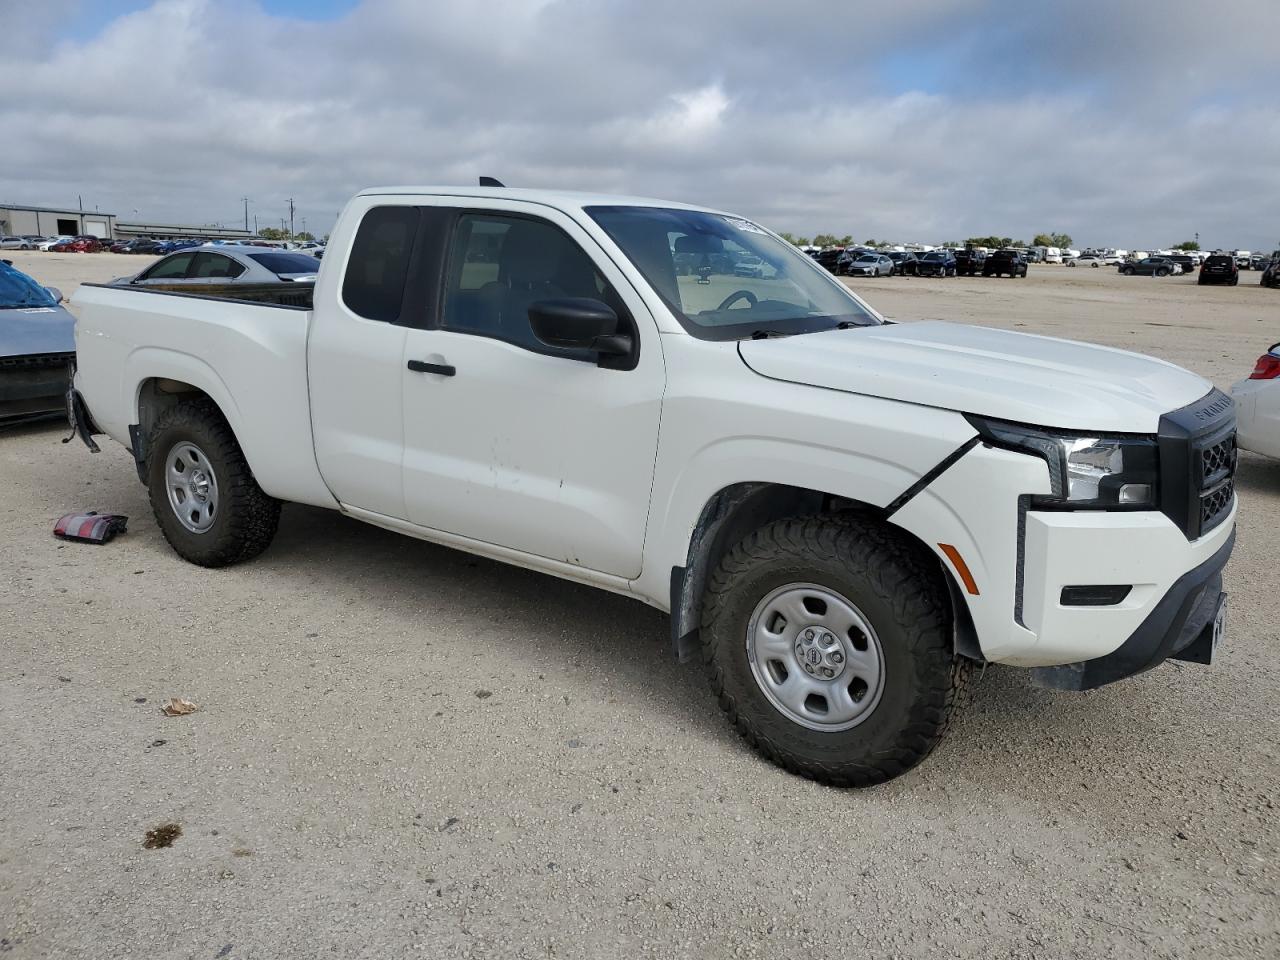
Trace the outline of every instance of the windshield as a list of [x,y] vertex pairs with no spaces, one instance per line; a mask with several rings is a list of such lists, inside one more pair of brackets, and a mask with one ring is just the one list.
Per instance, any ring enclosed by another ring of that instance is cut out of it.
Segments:
[[[589,207],[586,211],[622,250],[690,333],[704,339],[725,340],[765,334],[795,334],[831,329],[841,324],[872,326],[882,322],[867,306],[797,249],[746,220],[700,211],[639,207]],[[735,265],[747,262],[757,265],[753,275],[735,274]]]
[[942,252],[930,252],[925,255],[924,259],[934,261],[943,260],[947,260],[947,254]]
[[35,308],[50,308],[58,305],[53,297],[33,279],[4,262],[0,262],[0,309]]
[[318,272],[320,262],[310,255],[286,253],[254,253],[247,256],[277,275],[294,274],[313,274]]

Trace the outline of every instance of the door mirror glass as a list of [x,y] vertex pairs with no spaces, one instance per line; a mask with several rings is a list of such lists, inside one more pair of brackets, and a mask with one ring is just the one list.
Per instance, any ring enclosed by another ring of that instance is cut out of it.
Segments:
[[619,320],[614,310],[602,301],[589,298],[561,298],[538,301],[528,307],[528,316],[531,327],[538,340],[549,346],[560,348],[583,348],[593,350],[603,356],[615,356],[628,354],[633,346],[630,335],[619,332]]

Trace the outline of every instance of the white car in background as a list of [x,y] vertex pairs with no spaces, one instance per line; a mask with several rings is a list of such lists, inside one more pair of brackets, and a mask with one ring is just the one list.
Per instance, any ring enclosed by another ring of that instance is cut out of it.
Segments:
[[72,241],[74,237],[67,235],[62,235],[54,237],[48,238],[36,244],[35,249],[46,252],[50,251],[53,246],[60,243]]
[[1096,254],[1083,254],[1067,261],[1066,265],[1070,267],[1090,267],[1097,268],[1108,262],[1103,256]]
[[1280,343],[1276,343],[1258,359],[1250,376],[1234,385],[1231,391],[1237,407],[1238,429],[1237,443],[1241,448],[1271,457],[1280,458]]
[[35,248],[35,244],[30,240],[24,237],[18,236],[7,236],[5,237],[0,237],[0,249],[31,250]]

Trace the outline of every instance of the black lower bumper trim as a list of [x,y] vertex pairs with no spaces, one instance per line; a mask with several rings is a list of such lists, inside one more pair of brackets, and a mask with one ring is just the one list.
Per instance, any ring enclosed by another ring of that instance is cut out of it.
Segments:
[[[1235,530],[1211,558],[1179,578],[1137,629],[1117,650],[1103,657],[1071,664],[1036,668],[1031,671],[1034,682],[1041,686],[1065,690],[1081,690],[1092,689],[1143,672],[1170,658],[1198,660],[1203,658],[1191,653],[1204,645],[1206,632],[1211,634],[1214,619],[1222,593],[1222,573],[1234,545]],[[1179,657],[1185,650],[1188,655]]]

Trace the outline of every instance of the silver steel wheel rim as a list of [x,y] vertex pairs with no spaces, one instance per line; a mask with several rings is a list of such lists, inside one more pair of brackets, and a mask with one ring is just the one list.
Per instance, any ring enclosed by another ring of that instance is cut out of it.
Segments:
[[219,495],[216,476],[203,450],[194,444],[184,441],[172,447],[166,459],[165,470],[166,488],[171,509],[184,528],[193,533],[202,533],[208,530],[216,520],[219,506]]
[[810,583],[790,583],[772,590],[757,604],[748,623],[746,645],[753,676],[767,699],[788,719],[807,728],[824,732],[838,732],[857,726],[875,711],[884,688],[884,662],[882,646],[869,621],[855,605],[833,589]]

